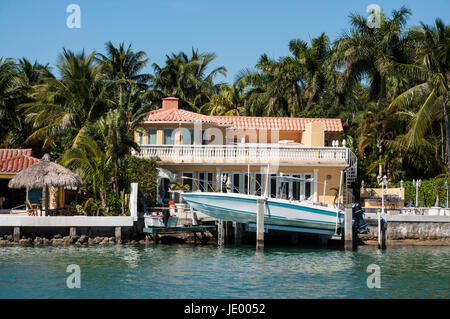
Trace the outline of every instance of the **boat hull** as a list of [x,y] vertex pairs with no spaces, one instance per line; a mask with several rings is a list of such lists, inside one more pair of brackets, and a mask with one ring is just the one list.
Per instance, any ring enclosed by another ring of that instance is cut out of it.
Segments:
[[[343,222],[343,213],[334,208],[317,205],[309,203],[267,198],[265,204],[264,225],[272,225],[296,227],[306,229],[310,229],[312,233],[315,230],[327,231],[331,234],[335,233],[336,227],[340,228]],[[220,219],[242,223],[256,223],[257,203],[258,196],[232,193],[194,193],[182,193],[183,198],[187,202],[195,209],[209,216]],[[339,212],[339,218],[336,217]]]
[[[162,216],[144,216],[144,221],[145,227],[164,227]],[[168,219],[168,223],[167,227],[176,227],[178,223],[178,217],[174,216],[172,216]]]

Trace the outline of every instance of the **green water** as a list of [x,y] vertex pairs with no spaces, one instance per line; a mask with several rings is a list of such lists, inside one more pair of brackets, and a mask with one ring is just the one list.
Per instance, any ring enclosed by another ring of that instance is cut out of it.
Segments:
[[[363,246],[353,253],[342,250],[287,248],[268,248],[263,252],[258,252],[252,247],[237,248],[233,247],[221,248],[210,246],[164,246],[116,245],[88,247],[0,247],[0,298],[450,298],[450,247],[391,247],[382,252],[371,246]],[[65,272],[68,264],[78,264],[81,270],[81,288],[68,289],[66,280],[70,273]],[[380,288],[367,288],[367,268],[371,263],[380,266]]]

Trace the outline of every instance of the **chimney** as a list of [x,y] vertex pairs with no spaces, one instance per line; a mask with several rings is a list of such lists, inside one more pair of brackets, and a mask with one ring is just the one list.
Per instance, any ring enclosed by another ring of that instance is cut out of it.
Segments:
[[179,99],[175,97],[167,97],[162,99],[162,109],[166,110],[173,109],[178,109],[178,101]]

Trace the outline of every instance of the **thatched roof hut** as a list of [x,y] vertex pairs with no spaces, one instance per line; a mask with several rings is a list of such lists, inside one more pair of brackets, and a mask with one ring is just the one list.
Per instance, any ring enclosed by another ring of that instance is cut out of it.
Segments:
[[48,192],[48,187],[80,187],[83,183],[81,177],[68,169],[56,163],[50,161],[50,157],[49,154],[45,154],[40,161],[20,172],[8,183],[8,187],[13,188],[19,188],[36,189],[43,188],[45,192],[46,211],[48,211],[48,202],[47,198]]
[[23,188],[34,189],[48,187],[80,187],[83,183],[81,177],[68,169],[60,165],[49,160],[49,155],[45,154],[41,160],[28,168],[20,172],[12,179],[10,181],[8,185],[11,188]]

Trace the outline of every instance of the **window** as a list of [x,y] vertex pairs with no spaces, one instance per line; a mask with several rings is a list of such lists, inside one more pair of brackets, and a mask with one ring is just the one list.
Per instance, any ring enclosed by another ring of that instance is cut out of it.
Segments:
[[213,191],[213,173],[211,172],[199,172],[198,179],[198,189],[203,192]]
[[233,179],[233,192],[235,193],[239,193],[240,191],[240,180],[241,174],[239,173],[233,173],[232,177]]
[[[221,177],[221,192],[230,192],[226,189],[228,188],[228,183],[232,181],[229,180],[229,173],[227,172],[222,172]],[[230,190],[231,192],[231,189]]]
[[193,191],[193,173],[191,172],[183,172],[182,175],[182,184],[184,185],[188,185],[189,187],[189,191]]
[[174,130],[172,129],[164,129],[163,140],[164,144],[167,145],[174,145]]
[[201,135],[201,141],[202,145],[207,145],[207,141],[208,142],[206,137],[205,134],[205,130],[202,130]]
[[[248,173],[245,173],[243,179],[243,191],[245,194],[249,194],[250,193],[248,188],[249,184],[249,178]],[[251,185],[250,186],[251,188]]]
[[277,195],[277,174],[271,174],[270,187],[270,191],[271,197],[275,198]]
[[194,130],[192,129],[187,129],[183,128],[182,131],[182,144],[185,145],[193,145],[194,143]]
[[257,196],[261,196],[263,187],[262,182],[263,182],[262,175],[261,173],[255,173],[255,193]]
[[[305,191],[304,195],[305,200],[312,200],[312,196],[311,198],[312,192],[312,183],[310,182],[305,182]],[[306,179],[310,179],[312,178],[312,174],[305,174],[304,177]]]
[[[280,198],[285,199],[289,199],[290,197],[290,189],[291,181],[280,181]],[[289,176],[291,175],[285,174],[283,175],[285,176]]]
[[[293,188],[292,192],[292,196],[294,200],[300,200],[301,190],[301,182],[299,181],[293,181],[292,184],[292,188]],[[293,175],[293,177],[297,178],[301,178],[301,175]]]
[[140,132],[138,134],[138,144],[141,145],[143,144],[143,134],[144,133]]
[[205,173],[203,172],[199,172],[198,175],[198,190],[200,190],[202,192],[206,191],[205,190]]
[[150,130],[147,130],[148,142],[147,140],[148,144],[157,144],[157,131],[153,129],[148,129]]

